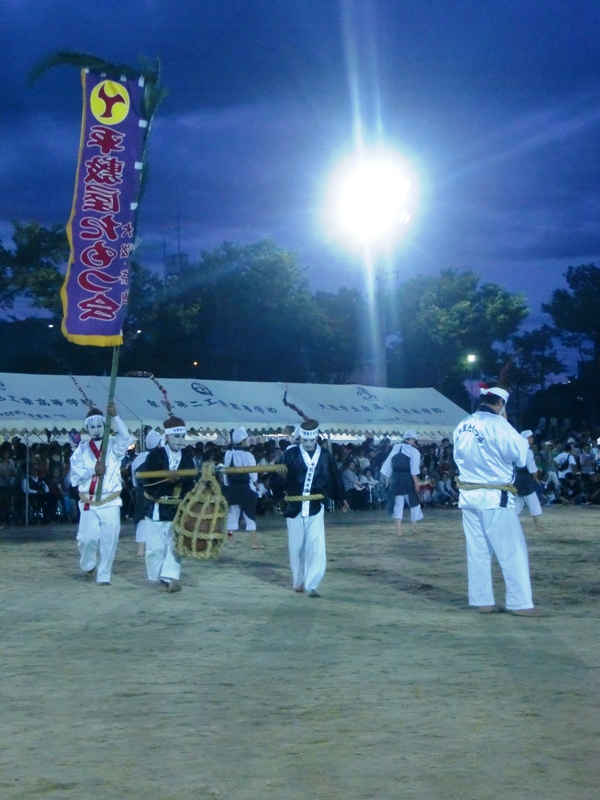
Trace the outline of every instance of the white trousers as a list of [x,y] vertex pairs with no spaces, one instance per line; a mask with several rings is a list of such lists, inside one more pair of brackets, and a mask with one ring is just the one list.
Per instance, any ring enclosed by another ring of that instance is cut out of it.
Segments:
[[512,610],[518,610],[533,607],[529,570],[527,546],[515,508],[483,509],[463,509],[463,527],[466,539],[467,555],[469,604],[473,606],[491,606],[495,604],[492,585],[491,557],[495,553],[503,573],[506,586],[506,608]]
[[525,504],[528,506],[531,517],[542,515],[542,511],[539,499],[537,493],[533,492],[532,494],[522,497],[520,495],[515,496],[515,508],[519,516],[523,510]]
[[145,526],[146,520],[142,519],[137,523],[136,528],[135,539],[136,543],[146,543],[146,530]]
[[80,555],[80,567],[83,571],[87,572],[97,567],[97,583],[110,582],[112,565],[116,554],[120,531],[120,506],[98,507],[92,506],[87,510],[83,510],[84,504],[80,502],[80,519],[77,536],[77,542]]
[[324,506],[319,513],[313,516],[302,517],[300,513],[296,518],[287,518],[289,556],[294,588],[298,588],[303,585],[307,592],[317,589],[326,571],[326,554],[324,520]]
[[[405,504],[409,505],[408,496],[402,495],[396,495],[395,498],[393,514],[393,518],[396,519],[402,520],[404,506]],[[411,522],[416,522],[424,518],[420,505],[410,508]]]
[[164,521],[156,521],[146,518],[145,523],[146,541],[145,558],[148,580],[156,582],[162,579],[167,581],[173,579],[178,580],[181,572],[181,558],[174,550],[174,542],[172,530],[172,522]]
[[[228,531],[237,531],[239,528],[240,516],[242,512],[240,505],[230,505],[228,513],[227,527]],[[246,531],[257,531],[256,522],[251,519],[244,513],[244,518],[246,527]]]

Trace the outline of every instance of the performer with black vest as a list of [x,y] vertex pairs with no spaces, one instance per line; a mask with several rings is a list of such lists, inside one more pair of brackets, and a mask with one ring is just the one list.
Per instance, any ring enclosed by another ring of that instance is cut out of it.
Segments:
[[420,473],[420,453],[414,445],[417,440],[417,434],[411,430],[407,430],[404,434],[402,443],[394,446],[381,468],[380,472],[388,481],[388,512],[394,519],[397,535],[403,536],[402,519],[405,502],[410,506],[411,526],[411,532],[416,533],[416,523],[423,518],[418,491],[418,477]]
[[[180,556],[175,552],[172,525],[179,504],[194,485],[194,478],[174,475],[161,480],[144,479],[146,549],[145,560],[148,579],[153,582],[157,582],[158,589],[170,593],[180,592],[182,587],[180,583],[181,561]],[[140,471],[146,472],[188,470],[195,470],[196,466],[192,457],[184,452],[186,429],[185,422],[179,417],[171,416],[164,423],[166,443],[164,447],[156,447],[150,451],[143,467]]]
[[300,444],[288,447],[284,453],[283,462],[287,468],[285,506],[284,513],[287,519],[289,554],[295,592],[307,592],[309,597],[319,597],[318,588],[326,570],[326,554],[324,520],[324,500],[329,499],[342,505],[342,510],[347,512],[348,506],[339,471],[331,454],[316,442],[319,434],[318,421],[306,419],[299,428]]
[[528,506],[536,531],[544,531],[540,519],[542,512],[540,501],[536,491],[536,482],[539,487],[538,472],[538,468],[535,462],[534,454],[531,448],[534,441],[533,430],[525,430],[521,432],[521,437],[527,440],[529,444],[529,449],[527,455],[527,462],[525,467],[515,467],[515,478],[514,482],[518,493],[515,499],[515,506],[518,516],[523,511],[524,505]]
[[[239,528],[240,517],[243,513],[246,529],[249,535],[251,549],[262,549],[263,545],[258,540],[256,521],[257,492],[253,489],[258,479],[258,472],[254,472],[247,474],[223,474],[223,494],[229,506],[227,525],[229,547],[235,548],[235,533]],[[248,435],[245,427],[240,427],[232,432],[232,448],[225,453],[224,460],[224,467],[239,467],[256,466],[256,461],[253,455],[244,449],[247,443]]]

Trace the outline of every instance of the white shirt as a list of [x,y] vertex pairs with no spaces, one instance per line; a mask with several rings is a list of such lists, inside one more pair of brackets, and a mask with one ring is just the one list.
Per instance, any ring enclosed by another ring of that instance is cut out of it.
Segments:
[[[135,438],[129,434],[127,427],[119,417],[114,417],[113,420],[117,429],[117,435],[109,438],[105,464],[106,468],[102,488],[102,499],[113,493],[120,493],[122,488],[121,463],[130,445],[135,442]],[[95,474],[96,458],[91,449],[89,441],[80,443],[77,449],[72,455],[70,463],[70,479],[73,486],[78,487],[80,492],[88,495],[91,482]],[[118,497],[106,503],[102,503],[102,507],[121,506],[122,500]],[[98,447],[102,446],[100,441]]]
[[389,479],[392,474],[392,459],[397,453],[401,452],[410,458],[410,475],[420,475],[420,452],[413,446],[403,442],[394,446],[380,470],[380,474],[382,474]]
[[[224,467],[235,466],[233,467],[248,466],[256,466],[256,461],[253,455],[249,452],[242,450],[227,450],[224,457]],[[258,473],[249,473],[249,483],[255,483],[258,479]],[[224,485],[229,485],[228,477],[225,473],[223,476]]]
[[535,457],[533,452],[530,448],[527,454],[526,466],[529,472],[533,475],[537,475],[538,468],[535,462]]
[[[513,463],[518,467],[526,466],[529,443],[499,414],[478,411],[462,421],[454,431],[454,459],[459,469],[460,480],[467,483],[500,484],[512,484],[514,473]],[[500,508],[501,490],[478,489],[460,492],[459,507],[485,509]],[[508,493],[507,507],[514,507],[514,496]]]
[[568,472],[573,472],[577,464],[576,458],[573,454],[569,454],[563,451],[556,456],[554,460],[559,469],[558,476],[560,478],[564,478]]

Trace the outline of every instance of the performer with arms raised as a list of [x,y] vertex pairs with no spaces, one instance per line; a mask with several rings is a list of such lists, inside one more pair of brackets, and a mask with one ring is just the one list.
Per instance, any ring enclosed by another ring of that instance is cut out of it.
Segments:
[[317,443],[319,431],[317,421],[306,419],[299,428],[300,444],[288,447],[284,453],[283,462],[287,468],[286,483],[286,501],[285,514],[287,521],[289,552],[294,588],[296,592],[306,591],[309,597],[319,597],[318,588],[326,569],[326,556],[324,518],[324,500],[329,499],[344,505],[342,510],[347,511],[348,507],[340,475],[332,455]]
[[463,524],[467,548],[469,604],[478,608],[482,614],[501,610],[495,603],[492,585],[491,562],[494,552],[502,569],[506,587],[506,608],[514,614],[521,616],[539,616],[538,611],[533,606],[529,569],[527,547],[515,507],[513,479],[513,464],[523,468],[527,463],[528,443],[505,419],[505,406],[510,393],[501,386],[481,389],[481,402],[475,413],[463,420],[454,431],[454,457],[460,473],[460,491],[459,506],[462,510]]
[[[77,541],[80,554],[80,567],[91,581],[96,574],[96,582],[101,585],[110,585],[112,564],[115,556],[120,532],[120,515],[122,482],[121,473],[121,462],[129,447],[135,440],[117,414],[114,402],[107,408],[117,428],[117,435],[109,438],[104,468],[101,463],[101,452],[105,423],[105,417],[99,409],[91,407],[86,419],[86,428],[90,436],[90,441],[80,443],[70,462],[70,478],[72,485],[79,489],[80,500],[79,505],[81,514],[77,536]],[[96,489],[101,474],[103,478],[101,498],[96,497]]]

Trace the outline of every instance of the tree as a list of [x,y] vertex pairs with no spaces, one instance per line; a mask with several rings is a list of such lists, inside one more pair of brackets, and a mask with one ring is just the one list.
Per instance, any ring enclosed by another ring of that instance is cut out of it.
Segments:
[[316,382],[345,383],[350,377],[354,369],[361,346],[360,340],[366,308],[365,300],[357,289],[342,287],[335,293],[319,291],[313,296],[318,307],[325,316],[329,326],[327,337],[319,348],[318,357],[314,360]]
[[551,375],[558,375],[567,368],[559,359],[553,340],[555,332],[549,325],[542,325],[540,328],[512,337],[512,343],[514,350],[513,366],[510,373],[510,382],[524,393],[528,394],[545,389],[548,380]]
[[391,329],[397,331],[397,342],[390,350],[389,368],[390,386],[433,386],[464,406],[466,399],[464,380],[467,374],[466,355],[471,352],[478,356],[478,369],[482,372],[490,372],[497,361],[496,343],[507,341],[515,333],[528,312],[523,295],[508,292],[498,285],[489,283],[479,285],[479,277],[472,271],[442,270],[438,277],[418,276],[402,284],[397,292]]
[[582,361],[580,387],[584,394],[592,423],[596,425],[600,393],[600,269],[593,264],[569,267],[565,275],[569,289],[558,289],[553,292],[550,301],[542,305],[542,310],[551,315],[558,335],[565,346],[577,349]]
[[583,360],[590,355],[596,363],[600,362],[600,269],[593,264],[569,267],[565,275],[569,289],[555,289],[549,302],[542,304],[542,310],[552,317],[556,331],[565,346],[576,348]]
[[178,281],[154,292],[152,307],[138,317],[142,335],[131,344],[125,362],[130,369],[148,369],[164,376],[199,376],[209,379],[306,382],[334,380],[351,374],[355,359],[352,319],[360,305],[360,294],[344,289],[336,295],[321,293],[315,298],[310,293],[304,272],[298,265],[296,255],[277,246],[273,240],[268,238],[246,246],[224,243],[202,254],[199,264],[185,272]]
[[59,292],[62,281],[61,267],[67,262],[69,247],[64,227],[58,225],[48,228],[35,222],[21,223],[13,221],[13,249],[6,249],[0,241],[0,309],[9,310],[13,308],[15,300],[19,297],[28,299],[35,307],[56,311],[60,308]]

